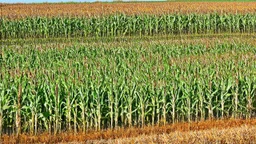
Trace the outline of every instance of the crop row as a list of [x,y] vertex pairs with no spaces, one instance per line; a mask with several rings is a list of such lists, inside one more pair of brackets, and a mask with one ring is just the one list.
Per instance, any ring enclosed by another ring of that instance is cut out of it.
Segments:
[[217,14],[192,14],[182,15],[178,14],[157,16],[153,15],[145,15],[129,16],[121,14],[117,15],[102,17],[80,18],[54,17],[56,18],[44,18],[40,17],[28,18],[17,20],[1,19],[0,24],[0,36],[2,39],[13,38],[39,38],[62,37],[76,37],[80,36],[87,37],[93,36],[100,37],[107,37],[139,35],[140,36],[162,34],[162,35],[181,34],[193,34],[216,33],[256,33],[256,14],[250,14],[243,15],[239,14],[227,14],[223,15]]
[[160,125],[168,122],[187,121],[195,121],[215,118],[219,119],[228,117],[241,118],[255,117],[256,98],[256,47],[245,44],[218,44],[208,47],[204,45],[172,45],[168,44],[145,46],[138,45],[132,48],[124,47],[115,47],[109,48],[90,46],[85,47],[74,43],[73,46],[68,46],[64,48],[56,48],[41,49],[31,45],[25,45],[21,48],[16,46],[6,46],[1,49],[0,62],[0,133],[27,132],[34,134],[43,131],[57,133],[63,130],[86,131],[92,129],[100,129],[111,128],[152,125]]

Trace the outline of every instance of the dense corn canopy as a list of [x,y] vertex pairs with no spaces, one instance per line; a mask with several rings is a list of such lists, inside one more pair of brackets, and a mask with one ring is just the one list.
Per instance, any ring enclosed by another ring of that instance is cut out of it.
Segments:
[[256,14],[223,14],[225,15],[214,13],[216,14],[188,14],[184,15],[178,14],[172,14],[156,16],[157,15],[140,15],[128,16],[124,14],[101,17],[80,18],[56,17],[50,18],[36,17],[32,18],[30,17],[17,20],[13,20],[2,18],[0,22],[0,36],[2,39],[13,38],[39,38],[62,37],[103,37],[130,36],[135,35],[140,36],[151,35],[155,35],[192,34],[227,33],[256,33]]
[[[78,9],[85,6],[90,7],[86,4],[78,4],[76,10],[71,11],[69,5],[56,5],[13,5],[5,4],[1,5],[3,15],[0,19],[0,38],[2,45],[0,52],[0,135],[16,133],[17,135],[28,132],[33,135],[42,132],[57,133],[63,131],[87,132],[92,129],[98,130],[122,127],[142,127],[146,125],[163,125],[183,121],[196,121],[208,119],[237,118],[250,118],[255,117],[256,97],[256,53],[255,40],[256,24],[255,3],[229,3],[233,8],[225,7],[228,3],[185,3],[183,8],[181,3],[165,3],[147,4],[137,11],[130,11],[142,3],[127,8],[123,3],[116,3],[119,7],[105,13],[100,13],[104,8],[111,9],[114,5],[96,3],[91,5],[90,12],[86,9]],[[185,36],[196,37],[185,41],[195,41],[192,43],[169,41],[169,38]],[[196,39],[197,36],[209,36],[211,35],[220,35],[219,39],[211,43],[202,39]],[[224,41],[221,36],[247,35],[248,40],[236,39]],[[66,7],[70,10],[69,14],[57,9]],[[155,6],[164,4],[161,11]],[[159,43],[153,41],[163,39]],[[80,42],[75,42],[77,38]]]
[[134,44],[127,47],[104,47],[84,45],[80,43],[73,43],[73,46],[68,46],[56,44],[50,45],[43,45],[26,44],[22,46],[6,46],[2,48],[0,60],[1,69],[0,74],[0,111],[3,128],[8,133],[15,123],[16,110],[20,107],[21,131],[35,133],[39,130],[45,130],[56,133],[64,129],[85,131],[89,129],[95,129],[112,128],[122,126],[142,126],[146,124],[164,124],[168,122],[200,120],[212,118],[241,117],[239,118],[255,116],[256,96],[256,47],[246,44],[222,43],[216,43],[208,46],[200,44],[189,45],[159,44],[153,44],[145,46],[138,44]]

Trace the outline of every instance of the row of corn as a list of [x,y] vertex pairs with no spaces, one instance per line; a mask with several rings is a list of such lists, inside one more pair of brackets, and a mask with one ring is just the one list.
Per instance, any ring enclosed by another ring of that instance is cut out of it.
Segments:
[[50,46],[46,44],[28,44],[3,46],[0,53],[0,133],[20,133],[24,132],[35,134],[43,131],[55,133],[68,130],[85,132],[94,129],[99,130],[107,128],[111,128],[152,125],[163,125],[170,122],[189,121],[195,121],[215,118],[219,119],[228,117],[239,118],[250,118],[255,116],[256,98],[256,48],[250,44],[218,43],[209,46],[201,44],[186,45],[166,44],[137,45],[122,47],[117,47],[85,46],[80,43],[74,43],[70,46],[62,45],[57,43]]
[[110,16],[96,17],[54,17],[50,18],[38,17],[30,17],[21,19],[13,20],[4,17],[0,19],[0,39],[17,38],[40,38],[63,37],[109,37],[124,36],[161,35],[186,34],[225,33],[256,33],[256,14],[216,14],[177,14],[155,15],[136,15],[128,16],[124,14],[118,14]]

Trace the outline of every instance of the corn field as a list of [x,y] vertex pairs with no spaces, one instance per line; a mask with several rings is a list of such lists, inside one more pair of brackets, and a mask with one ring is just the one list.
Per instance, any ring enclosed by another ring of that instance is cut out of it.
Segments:
[[256,33],[256,14],[225,14],[223,15],[215,13],[216,14],[171,14],[158,16],[154,15],[140,15],[128,16],[124,14],[101,17],[80,18],[64,17],[45,18],[41,17],[36,17],[32,18],[30,17],[22,19],[14,20],[3,18],[0,22],[0,36],[2,39],[15,38],[42,38],[65,37],[107,37],[130,36],[174,35],[175,34],[199,34],[222,33]]
[[129,47],[105,47],[87,46],[74,42],[72,46],[65,46],[43,44],[39,45],[32,44],[4,46],[1,50],[0,93],[0,120],[2,133],[23,132],[34,134],[44,131],[55,134],[64,130],[81,131],[85,132],[93,129],[99,130],[108,128],[112,129],[120,127],[125,127],[151,125],[163,125],[167,123],[174,123],[180,121],[196,121],[215,118],[219,119],[228,117],[239,118],[250,118],[255,116],[256,97],[256,47],[251,45],[232,43],[216,43],[209,46],[201,44],[186,45],[154,44],[147,46],[136,44]]
[[[25,134],[32,136],[44,133],[57,136],[64,132],[70,132],[88,134],[93,131],[100,132],[107,130],[115,131],[124,128],[144,128],[148,126],[164,126],[181,122],[196,122],[215,119],[222,120],[228,118],[251,120],[256,117],[256,20],[256,3],[169,3],[162,3],[121,3],[105,4],[100,3],[86,4],[46,4],[38,5],[34,4],[22,5],[1,4],[0,31],[0,142],[7,135],[16,135],[18,140],[20,135]],[[140,5],[138,11],[132,10]],[[16,140],[14,143],[23,143]],[[232,4],[232,8],[227,6]]]

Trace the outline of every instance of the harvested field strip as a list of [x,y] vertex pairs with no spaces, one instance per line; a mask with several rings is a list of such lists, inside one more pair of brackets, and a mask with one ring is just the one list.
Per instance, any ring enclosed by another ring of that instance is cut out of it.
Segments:
[[123,13],[128,15],[149,14],[154,14],[158,15],[162,14],[179,13],[186,13],[184,14],[193,13],[215,13],[213,12],[222,13],[256,13],[256,2],[246,2],[248,3],[240,2],[214,2],[216,3],[210,2],[152,2],[154,3],[146,2],[148,3],[139,2],[137,3],[94,3],[72,4],[22,4],[4,5],[2,6],[3,16],[8,17],[14,19],[23,17],[40,16],[45,16],[49,17],[58,16],[71,16],[75,17],[80,16],[84,16],[89,17],[94,16],[111,15],[117,13]]
[[[125,142],[133,143],[132,141],[141,143],[150,142],[174,142],[177,140],[181,140],[177,142],[190,142],[189,140],[193,139],[199,142],[204,139],[210,142],[218,141],[223,139],[225,141],[229,140],[236,139],[237,134],[240,133],[240,140],[243,140],[243,136],[252,140],[256,140],[255,133],[256,127],[256,119],[245,120],[239,119],[231,119],[227,120],[213,120],[194,122],[188,123],[186,122],[182,123],[170,124],[163,126],[146,126],[143,128],[121,128],[114,130],[90,131],[86,133],[82,133],[78,132],[76,133],[70,132],[62,133],[55,135],[45,133],[34,136],[23,134],[19,136],[18,140],[16,136],[10,135],[11,136],[6,135],[2,136],[2,143],[14,143],[18,141],[21,143],[46,143],[69,142],[84,142],[95,143],[99,142],[118,143],[116,142],[127,143]],[[236,136],[230,137],[233,132]],[[242,134],[248,134],[247,136]],[[158,139],[152,139],[156,137]],[[111,138],[113,140],[107,140]],[[222,136],[218,138],[217,136]],[[226,139],[229,137],[231,139]]]
[[231,128],[221,129],[222,130],[216,129],[204,130],[198,131],[176,132],[167,133],[154,135],[141,135],[137,137],[125,138],[114,139],[106,140],[102,139],[87,141],[87,143],[93,143],[97,144],[102,143],[106,144],[107,143],[113,144],[114,143],[122,144],[135,143],[169,143],[182,144],[187,143],[185,144],[204,143],[235,143],[237,144],[254,143],[256,140],[255,130],[256,132],[256,126],[251,126],[243,125],[245,126]]

